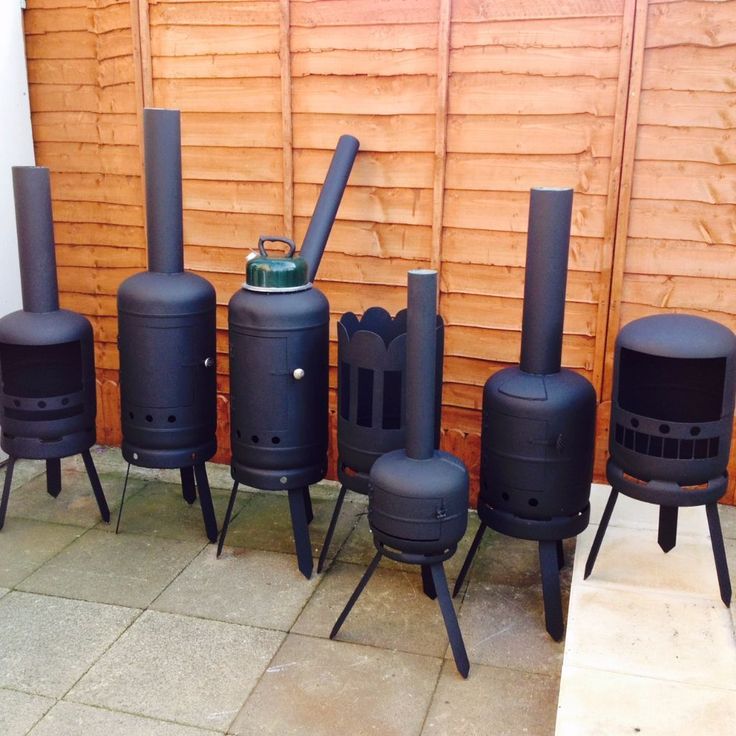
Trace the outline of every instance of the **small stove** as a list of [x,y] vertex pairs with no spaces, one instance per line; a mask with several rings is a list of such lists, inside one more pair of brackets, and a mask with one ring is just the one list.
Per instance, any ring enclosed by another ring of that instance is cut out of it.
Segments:
[[678,507],[705,505],[722,601],[728,606],[731,599],[731,588],[717,506],[717,501],[726,493],[728,481],[727,468],[732,436],[736,387],[736,336],[726,327],[711,320],[690,315],[668,314],[646,317],[627,324],[620,332],[616,340],[607,476],[612,489],[585,568],[585,578],[591,574],[619,493],[659,506],[658,543],[665,553],[676,545]]
[[453,555],[467,528],[468,474],[462,462],[451,454],[434,449],[436,400],[435,381],[437,359],[437,272],[428,270],[412,270],[408,276],[408,304],[406,346],[406,448],[386,453],[375,460],[370,471],[370,488],[368,519],[377,552],[334,626],[329,638],[335,637],[384,555],[400,562],[420,565],[425,593],[438,600],[457,668],[463,678],[469,674],[469,662],[447,584],[443,563]]
[[15,463],[18,458],[46,460],[47,492],[55,498],[62,490],[60,459],[81,453],[102,518],[108,523],[111,516],[89,449],[96,442],[96,392],[93,332],[89,321],[79,314],[59,308],[49,171],[42,167],[13,167],[13,177],[22,290],[23,308],[0,319],[0,446],[9,456],[0,508],[0,530],[4,524]]

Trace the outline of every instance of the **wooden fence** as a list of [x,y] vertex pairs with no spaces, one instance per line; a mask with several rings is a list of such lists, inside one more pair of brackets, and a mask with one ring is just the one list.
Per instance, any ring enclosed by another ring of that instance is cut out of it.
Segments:
[[301,241],[335,142],[346,131],[358,136],[362,147],[318,278],[335,316],[379,304],[395,311],[405,304],[406,269],[430,265],[441,273],[440,309],[447,324],[442,444],[465,460],[477,481],[482,384],[493,371],[518,360],[529,187],[536,185],[575,187],[563,362],[592,380],[600,397],[597,473],[601,473],[606,450],[613,342],[620,324],[645,314],[681,310],[710,316],[736,329],[736,98],[732,64],[736,50],[736,2],[613,0],[27,0],[26,37],[37,162],[51,168],[62,304],[89,316],[95,327],[100,401],[99,439],[119,443],[115,292],[122,279],[146,266],[140,120],[144,105],[182,109],[186,266],[208,278],[218,290],[219,460],[229,459],[226,302],[243,281],[244,258],[261,233],[287,233]]

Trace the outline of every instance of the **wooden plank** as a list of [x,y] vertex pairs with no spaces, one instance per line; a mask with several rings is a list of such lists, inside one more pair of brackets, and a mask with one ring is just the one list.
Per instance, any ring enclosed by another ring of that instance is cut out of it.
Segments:
[[279,77],[279,58],[277,53],[245,53],[240,54],[197,56],[186,55],[174,56],[158,56],[153,59],[153,74],[154,78],[171,79],[215,78],[220,79],[250,77]]
[[[528,206],[529,196],[527,192],[481,192],[474,190],[447,190],[445,197],[445,226],[518,232],[525,232],[528,224]],[[572,233],[588,237],[599,237],[603,234],[605,203],[605,198],[597,195],[577,194],[574,199],[573,208]],[[545,186],[559,186],[555,180],[547,180]]]
[[92,143],[76,143],[38,142],[35,147],[37,159],[53,171],[61,172],[94,173],[110,173],[122,175],[139,175],[138,150],[134,146],[100,145]]
[[70,245],[59,243],[56,246],[57,265],[62,266],[81,266],[97,268],[123,268],[146,269],[146,249],[114,246],[86,245]]
[[224,212],[210,212],[202,210],[184,209],[184,235],[186,244],[190,244],[236,248],[243,248],[242,257],[249,251],[257,248],[258,237],[263,234],[278,232],[282,222],[281,213],[270,215],[258,213]]
[[124,56],[132,54],[132,35],[129,27],[128,27],[96,36],[96,55],[99,60],[109,59],[120,56]]
[[697,161],[728,164],[736,160],[736,135],[731,129],[721,130],[709,128],[683,126],[675,128],[664,125],[640,125],[638,129],[637,148],[637,156],[642,160],[678,161],[683,162]]
[[[432,204],[432,237],[430,267],[438,271],[438,279],[441,280],[442,262],[442,241],[447,149],[447,120],[450,65],[451,0],[441,0],[439,11],[436,98],[435,141]],[[440,293],[438,304],[440,311],[442,297]]]
[[57,244],[63,243],[77,245],[121,246],[125,247],[130,246],[145,247],[145,240],[143,226],[121,226],[111,227],[95,223],[79,222],[70,223],[54,222],[55,237]]
[[122,281],[141,269],[134,269],[118,268],[114,269],[108,268],[104,269],[88,268],[77,266],[59,266],[57,270],[60,290],[67,293],[76,292],[93,295],[100,295],[115,296]]
[[437,18],[439,0],[404,0],[400,3],[393,0],[306,0],[292,0],[292,24],[296,26],[321,26],[330,25],[335,26],[352,25],[365,23],[368,18],[373,25],[396,24],[431,23]]
[[[687,126],[694,126],[721,129],[736,129],[736,104],[733,94],[695,90],[686,91],[680,90],[642,90],[641,99],[640,122],[644,125],[659,125],[666,121],[667,125],[672,127]],[[666,117],[662,114],[666,110]]]
[[[477,230],[445,227],[444,236],[445,242],[443,251],[445,260],[461,263],[503,266],[524,267],[526,256],[526,232],[518,232]],[[573,235],[570,242],[569,265],[570,270],[598,272],[600,270],[601,240],[597,238],[588,238]]]
[[589,114],[557,115],[456,115],[450,114],[448,118],[448,151],[458,153],[483,153],[527,155],[536,154],[579,154],[588,153],[596,158],[610,157],[613,129],[613,119]]
[[96,81],[101,88],[112,87],[119,85],[135,83],[135,67],[132,56],[124,56],[100,61],[97,67],[98,76]]
[[189,112],[237,112],[259,113],[280,112],[281,103],[279,86],[274,79],[266,78],[242,78],[224,80],[214,79],[154,80],[154,93],[157,103],[164,107],[173,107]]
[[112,87],[100,88],[98,96],[98,112],[116,114],[136,112],[136,94],[135,85],[132,81],[131,83],[117,84]]
[[736,24],[732,21],[736,15],[736,2],[729,0],[722,2],[703,2],[699,0],[686,0],[681,2],[652,5],[649,15],[646,44],[648,48],[673,46],[683,44],[690,44],[708,47],[718,47],[736,44]]
[[244,181],[259,182],[282,182],[283,155],[279,150],[268,148],[225,148],[212,145],[210,146],[183,146],[182,151],[182,170],[184,179]]
[[290,0],[280,0],[280,26],[279,30],[280,48],[279,52],[280,60],[282,154],[283,189],[282,194],[283,230],[286,237],[292,237],[294,225],[294,169],[292,103],[292,76],[290,42]]
[[[149,0],[133,0],[131,7],[133,14],[132,19],[134,48],[133,53],[134,61],[138,66],[138,74],[137,81],[139,86],[138,98],[144,107],[150,107],[154,105],[152,48],[150,22]],[[142,129],[142,110],[138,109],[139,125]],[[143,147],[142,136],[140,142],[141,152]]]
[[279,184],[265,182],[219,181],[185,180],[183,184],[183,198],[184,208],[210,211],[270,214],[282,214],[281,188]]
[[381,77],[344,77],[333,75],[297,78],[293,80],[292,95],[294,113],[320,113],[349,115],[360,114],[367,115],[434,114],[436,101],[436,86],[435,79],[421,76]]
[[637,160],[635,175],[632,188],[632,196],[636,199],[645,199],[700,202],[711,204],[736,204],[736,164],[717,164],[689,162],[686,167],[679,161],[657,161]]
[[[412,190],[401,188],[374,188],[349,186],[344,195],[337,216],[342,219],[364,220],[367,218],[376,222],[421,225],[430,225],[432,218],[432,199],[431,190],[422,189]],[[319,185],[305,184],[296,184],[294,190],[294,211],[297,216],[311,216],[320,189]]]
[[421,49],[435,49],[437,40],[437,26],[435,21],[422,24],[401,24],[391,25],[366,24],[363,18],[357,25],[337,26],[327,25],[311,27],[291,26],[291,48],[293,53],[310,52],[327,52],[344,50],[351,51],[395,52],[409,52]]
[[130,30],[130,7],[131,3],[124,0],[110,3],[97,3],[97,11],[94,15],[94,30],[100,36],[122,29],[126,31]]
[[675,240],[643,239],[629,237],[627,245],[627,271],[633,273],[679,276],[694,276],[703,278],[736,280],[736,247],[732,244],[710,244],[703,242]]
[[94,202],[79,202],[58,200],[53,203],[54,220],[58,222],[87,222],[108,225],[143,226],[142,206],[136,206]]
[[278,148],[281,144],[280,112],[268,113],[186,112],[182,112],[182,141],[184,146],[205,146],[214,145],[226,147],[243,147]]
[[151,27],[152,56],[190,56],[271,53],[278,53],[279,47],[278,25],[249,26],[215,26],[166,25]]
[[490,376],[499,370],[508,366],[508,364],[474,358],[469,358],[458,356],[445,356],[443,370],[444,381],[448,383],[455,383],[467,385],[483,386]]
[[232,25],[240,27],[247,26],[261,26],[279,23],[278,3],[272,0],[263,2],[256,0],[237,0],[233,2],[213,2],[170,0],[163,2],[159,0],[151,0],[151,25],[210,25],[223,26]]
[[328,250],[325,255],[320,266],[320,284],[330,281],[339,282],[346,285],[353,284],[380,285],[388,286],[405,287],[407,278],[406,272],[411,269],[428,266],[425,261],[363,256],[357,257],[352,254],[346,254]]
[[41,112],[62,112],[68,110],[88,112],[98,112],[98,89],[96,85],[69,85],[33,83],[29,85],[29,93],[31,109]]
[[616,83],[612,80],[580,76],[572,77],[547,77],[518,74],[461,73],[451,75],[449,91],[449,112],[453,115],[463,114],[468,115],[486,114],[501,115],[543,115],[588,113],[594,115],[612,116],[615,111]]
[[53,59],[27,59],[28,82],[32,84],[56,84],[67,85],[71,84],[82,85],[93,85],[97,83],[98,65],[97,61],[93,59],[75,59],[65,60],[63,64]]
[[711,48],[707,47],[675,46],[663,48],[652,48],[647,51],[647,61],[644,72],[642,85],[643,89],[673,90],[701,90],[719,92],[733,92],[734,86],[733,76],[734,68],[733,64],[734,52],[733,46]]
[[621,14],[620,0],[495,0],[491,2],[478,2],[478,0],[453,0],[453,21],[464,22],[482,22],[492,20],[514,20],[568,18],[604,16],[616,16]]
[[388,115],[372,116],[352,114],[301,114],[295,113],[293,117],[294,133],[294,144],[296,148],[333,149],[340,134],[346,132],[354,135],[361,141],[361,157],[365,151],[396,152],[433,151],[435,118],[433,114],[419,115]]
[[[446,262],[443,267],[442,290],[447,293],[474,294],[501,297],[523,298],[523,268],[516,268],[454,263]],[[597,274],[574,271],[570,271],[568,275],[566,296],[567,302],[578,302],[597,304],[599,288]]]
[[97,59],[97,45],[94,33],[86,31],[66,31],[62,32],[33,35],[27,35],[25,39],[26,55],[28,59]]
[[57,172],[51,173],[51,188],[54,200],[65,200],[114,203],[120,204],[139,205],[142,200],[142,191],[140,177],[127,175],[110,174],[83,172]]
[[316,52],[296,53],[293,58],[293,74],[297,77],[312,75],[346,75],[350,76],[361,75],[384,76],[411,75],[432,75],[436,72],[437,62],[437,52],[433,49],[397,50],[373,50],[357,51],[350,49],[333,49]]
[[721,279],[704,279],[682,276],[656,275],[627,273],[623,283],[622,302],[642,304],[670,309],[712,311],[717,311],[732,315],[736,313],[736,290],[731,282]]
[[546,181],[556,181],[558,186],[570,186],[577,192],[592,194],[607,194],[610,163],[608,158],[594,158],[588,152],[581,154],[568,154],[546,155],[525,154],[521,155],[505,154],[450,153],[447,158],[447,188],[452,189],[495,191],[525,191]]

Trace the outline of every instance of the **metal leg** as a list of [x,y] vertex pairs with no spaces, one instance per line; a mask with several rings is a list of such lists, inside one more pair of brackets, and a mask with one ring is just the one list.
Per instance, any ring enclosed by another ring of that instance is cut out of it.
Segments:
[[199,493],[200,502],[206,534],[210,542],[217,542],[218,538],[218,532],[216,519],[207,474],[205,463],[199,463],[194,466],[194,473],[196,480],[197,489]]
[[565,558],[563,544],[563,540],[557,540],[556,545],[557,560],[558,566],[558,570],[562,570],[565,565]]
[[437,599],[437,594],[433,579],[432,573],[429,565],[421,565],[421,573],[423,589],[424,594],[429,598],[433,600]]
[[303,496],[305,507],[306,518],[308,524],[311,524],[314,518],[312,505],[309,486],[308,488],[307,486]]
[[659,515],[658,543],[662,550],[666,553],[672,550],[676,544],[678,513],[678,507],[674,506],[660,506]]
[[721,598],[726,606],[730,607],[732,592],[727,561],[717,505],[715,502],[711,504],[706,504],[706,512],[719,585]]
[[539,541],[539,556],[542,580],[546,628],[551,637],[556,641],[560,641],[563,636],[564,629],[557,552],[555,541]]
[[9,457],[7,465],[3,488],[2,498],[0,500],[0,530],[3,528],[8,504],[10,490],[12,482],[15,461],[15,457]]
[[376,554],[366,570],[343,610],[337,620],[331,631],[329,638],[334,639],[350,612],[355,603],[375,571],[383,554],[379,550]]
[[61,473],[61,462],[59,458],[46,459],[46,470],[47,490],[48,494],[55,498],[60,494],[62,488]]
[[192,505],[196,499],[196,488],[193,469],[192,466],[180,468],[180,473],[183,497],[188,504]]
[[434,585],[450,643],[457,669],[463,678],[467,678],[469,673],[469,662],[457,617],[449,592],[447,581],[442,563],[437,563],[430,566]]
[[324,542],[321,550],[317,567],[317,572],[321,573],[323,569],[332,539],[338,518],[340,513],[347,490],[346,486],[341,485],[340,491],[337,500]]
[[110,523],[110,512],[92,457],[88,449],[81,453],[89,480],[102,518],[106,523]]
[[453,599],[457,595],[461,587],[468,572],[481,541],[487,527],[485,523],[481,522],[467,555],[455,584],[452,594]]
[[584,579],[587,579],[592,572],[598,553],[615,505],[619,493],[614,488],[612,490],[597,530],[585,567],[584,574]]
[[308,580],[311,576],[313,567],[312,553],[309,532],[306,502],[304,497],[308,492],[308,487],[301,487],[294,489],[289,489],[288,494],[295,548],[299,569]]
[[116,534],[119,532],[119,528],[122,514],[125,497],[128,481],[130,469],[130,463],[128,463],[124,484],[119,507],[115,532]]
[[234,482],[225,516],[220,534],[217,551],[217,558],[221,555],[222,550],[230,521],[234,504],[236,497],[239,485],[238,481],[234,481]]

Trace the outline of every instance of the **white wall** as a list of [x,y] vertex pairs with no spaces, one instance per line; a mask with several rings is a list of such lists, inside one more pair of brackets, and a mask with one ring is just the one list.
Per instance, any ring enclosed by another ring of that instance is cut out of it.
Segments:
[[0,0],[0,88],[3,98],[0,107],[0,316],[20,308],[21,303],[14,207],[10,166],[16,165],[33,165],[34,161],[22,18],[21,0]]
[[[22,18],[22,0],[0,0],[0,88],[3,98],[0,107],[0,316],[20,308],[21,296],[11,172],[10,167],[14,165],[33,165],[34,161]],[[0,450],[0,463],[5,459],[5,454]]]

